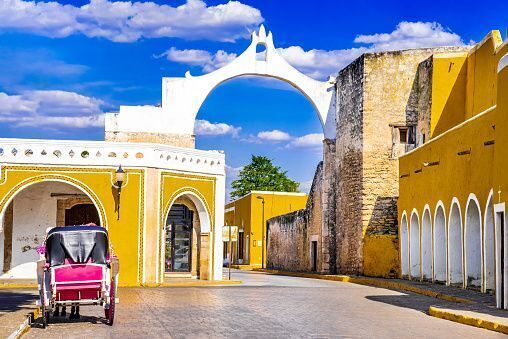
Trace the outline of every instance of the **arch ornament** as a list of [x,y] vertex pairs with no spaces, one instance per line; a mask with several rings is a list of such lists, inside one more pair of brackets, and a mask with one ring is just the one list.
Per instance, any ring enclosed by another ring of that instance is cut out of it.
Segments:
[[[139,132],[160,133],[182,135],[193,135],[196,116],[201,106],[210,93],[223,82],[241,76],[257,76],[274,78],[287,82],[302,93],[310,102],[316,110],[326,138],[335,138],[334,89],[335,80],[331,77],[328,81],[319,81],[311,78],[297,70],[286,61],[274,45],[272,32],[267,32],[262,24],[259,31],[251,33],[251,42],[245,51],[227,65],[210,73],[199,76],[192,76],[188,70],[184,77],[169,77],[163,78],[162,89],[162,107],[148,106],[121,106],[119,113],[110,114],[106,115],[106,130],[110,132]],[[266,48],[260,56],[256,51],[260,45]]]

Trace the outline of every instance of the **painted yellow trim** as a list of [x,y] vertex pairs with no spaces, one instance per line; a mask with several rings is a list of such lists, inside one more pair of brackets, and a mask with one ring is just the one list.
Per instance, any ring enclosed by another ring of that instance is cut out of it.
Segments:
[[508,334],[508,321],[504,318],[493,316],[485,315],[477,312],[456,310],[441,308],[433,306],[430,306],[428,312],[431,316],[463,324],[485,329],[501,333]]

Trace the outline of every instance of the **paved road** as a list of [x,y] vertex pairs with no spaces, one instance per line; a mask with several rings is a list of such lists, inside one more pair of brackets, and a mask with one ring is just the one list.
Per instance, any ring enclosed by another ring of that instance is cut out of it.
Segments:
[[71,337],[108,338],[172,337],[176,338],[195,337],[292,337],[389,338],[433,338],[437,337],[456,338],[486,338],[503,336],[496,333],[431,317],[423,313],[432,304],[440,304],[439,300],[423,296],[346,283],[235,271],[232,278],[244,280],[245,284],[241,286],[202,287],[198,288],[138,288],[120,289],[119,294],[122,303],[118,304],[115,325],[111,328],[101,322],[101,309],[91,307],[82,313],[87,315],[79,321],[60,320],[45,329],[31,329],[26,336],[30,338],[50,337],[55,338]]
[[0,338],[6,338],[26,319],[26,315],[35,309],[35,301],[37,298],[37,290],[9,289],[0,289]]

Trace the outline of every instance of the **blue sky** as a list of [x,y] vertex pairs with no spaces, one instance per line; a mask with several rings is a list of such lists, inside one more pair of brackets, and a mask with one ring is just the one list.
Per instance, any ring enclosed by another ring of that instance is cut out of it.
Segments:
[[[493,7],[477,1],[438,1],[422,3],[396,1],[370,2],[304,1],[187,1],[117,2],[104,0],[86,1],[30,2],[19,0],[0,0],[0,137],[103,140],[103,112],[118,111],[118,105],[158,104],[161,100],[161,78],[165,76],[182,76],[189,69],[194,76],[209,72],[225,64],[248,46],[250,32],[262,23],[273,32],[276,47],[292,65],[312,77],[321,80],[338,71],[363,52],[446,45],[468,44],[480,40],[490,29],[500,29],[504,35],[508,26],[508,2],[497,2]],[[288,85],[278,81],[252,78],[241,78],[226,82],[214,90],[200,110],[196,129],[198,149],[225,149],[230,181],[242,166],[247,164],[252,154],[269,156],[294,179],[308,186],[321,155],[319,144],[321,128],[313,108],[302,95]]]

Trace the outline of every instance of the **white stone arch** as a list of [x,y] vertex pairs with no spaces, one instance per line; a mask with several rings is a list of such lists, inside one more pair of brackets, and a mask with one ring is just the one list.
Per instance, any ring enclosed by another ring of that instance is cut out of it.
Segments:
[[471,193],[468,198],[465,215],[464,234],[464,255],[465,287],[470,286],[481,287],[482,275],[482,264],[483,260],[482,247],[482,215],[479,201],[474,193]]
[[451,204],[448,221],[448,270],[449,274],[448,279],[448,284],[463,284],[463,252],[462,229],[462,218],[460,204],[457,198],[454,197]]
[[400,227],[400,244],[401,266],[401,273],[402,277],[409,277],[409,237],[408,226],[407,215],[406,211],[404,211],[401,218]]
[[[286,82],[296,88],[309,100],[316,110],[326,138],[335,138],[334,80],[320,81],[311,78],[297,70],[286,61],[274,46],[272,32],[267,33],[262,25],[258,32],[252,32],[251,43],[245,51],[227,65],[210,73],[200,76],[193,76],[188,72],[182,77],[173,77],[163,78],[162,85],[162,107],[146,106],[121,106],[119,113],[106,115],[106,132],[122,133],[143,132],[184,135],[193,135],[196,116],[201,106],[209,94],[218,86],[227,80],[242,76],[258,76],[275,78]],[[266,47],[262,60],[258,60],[256,49],[259,44]]]
[[493,197],[493,189],[491,189],[488,196],[484,214],[483,247],[483,272],[484,282],[482,290],[484,292],[495,289],[495,233],[494,220]]
[[447,272],[447,243],[446,220],[446,213],[444,205],[440,199],[437,204],[435,209],[433,226],[433,264],[434,280],[437,281],[446,282]]
[[422,275],[423,279],[432,279],[432,263],[433,259],[432,242],[432,222],[430,208],[428,204],[426,204],[423,211],[421,223],[421,255]]
[[410,248],[409,246],[410,260],[410,274],[411,278],[421,278],[421,245],[420,238],[421,240],[420,231],[420,219],[417,210],[413,209],[410,220],[409,233],[409,239]]

